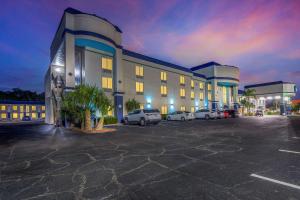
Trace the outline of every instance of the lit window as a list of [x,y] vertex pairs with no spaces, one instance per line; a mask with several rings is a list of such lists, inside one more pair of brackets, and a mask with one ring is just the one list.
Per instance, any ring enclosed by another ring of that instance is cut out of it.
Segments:
[[191,91],[191,99],[194,99],[195,98],[195,94],[194,91]]
[[211,101],[211,93],[208,93],[208,100]]
[[140,109],[144,109],[144,104],[140,104]]
[[211,89],[211,85],[212,84],[208,83],[207,88],[210,92]]
[[34,111],[36,111],[36,106],[31,106],[31,110]]
[[107,113],[107,116],[113,116],[113,109],[111,108],[110,107]]
[[181,106],[180,109],[181,111],[185,111],[185,106]]
[[19,106],[19,108],[20,112],[24,112],[24,106]]
[[167,86],[162,85],[161,88],[161,95],[167,95]]
[[167,110],[167,106],[165,105],[164,104],[161,108],[161,114],[167,114],[168,113]]
[[44,112],[45,110],[45,106],[43,106],[41,107]]
[[22,119],[24,115],[24,113],[20,113],[19,116],[20,114],[20,119]]
[[180,84],[185,84],[185,77],[184,76],[180,76]]
[[18,108],[15,104],[13,107],[14,112],[15,111],[19,109]]
[[202,100],[204,99],[204,95],[203,92],[200,92],[199,95],[199,99]]
[[4,111],[6,110],[6,106],[5,105],[1,105],[1,110]]
[[37,114],[35,113],[31,113],[31,115],[32,119],[36,119],[37,118]]
[[42,113],[41,115],[41,119],[42,117],[44,120],[45,116],[45,113]]
[[112,78],[110,77],[102,77],[102,88],[108,89],[112,89]]
[[102,69],[108,70],[112,71],[112,60],[113,59],[109,58],[102,57]]
[[27,104],[26,109],[26,111],[27,113],[31,111],[29,111],[29,106]]
[[191,112],[195,112],[195,107],[193,105],[191,108]]
[[227,104],[227,91],[226,87],[224,87],[222,88],[223,98],[223,103],[226,104]]
[[182,88],[180,90],[180,97],[185,97],[185,90],[186,89]]
[[167,81],[167,73],[165,72],[161,72],[161,80],[163,81]]
[[7,114],[5,113],[1,113],[1,119],[6,119],[7,118]]
[[143,82],[136,82],[136,92],[139,93],[143,93]]
[[194,80],[191,80],[191,88],[194,88]]
[[199,82],[199,89],[204,89],[204,85],[203,82]]
[[143,71],[143,67],[141,66],[136,66],[135,68],[135,72],[136,76],[138,76],[143,77],[144,75]]
[[13,113],[13,119],[17,119],[18,117],[18,113]]

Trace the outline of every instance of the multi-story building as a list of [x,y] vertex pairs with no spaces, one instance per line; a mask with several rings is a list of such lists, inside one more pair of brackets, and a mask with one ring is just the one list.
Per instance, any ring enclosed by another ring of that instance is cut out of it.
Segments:
[[126,112],[124,107],[125,103],[128,99],[134,98],[140,102],[142,108],[158,108],[164,114],[174,110],[183,110],[194,111],[201,108],[219,109],[227,107],[237,108],[238,100],[239,68],[232,66],[222,65],[215,62],[211,62],[191,68],[184,67],[147,56],[124,49],[122,45],[122,32],[120,28],[103,18],[92,14],[88,14],[68,7],[65,11],[62,17],[52,43],[50,53],[50,64],[45,77],[46,109],[46,122],[53,123],[60,117],[60,102],[63,94],[71,90],[76,86],[82,84],[88,84],[97,86],[105,91],[107,96],[114,102],[114,114],[120,121]]
[[25,116],[29,116],[33,120],[40,120],[45,119],[46,114],[45,113],[45,106],[44,102],[28,101],[17,101],[1,100],[0,103],[0,120],[3,121],[7,121],[14,120],[16,121],[21,120]]

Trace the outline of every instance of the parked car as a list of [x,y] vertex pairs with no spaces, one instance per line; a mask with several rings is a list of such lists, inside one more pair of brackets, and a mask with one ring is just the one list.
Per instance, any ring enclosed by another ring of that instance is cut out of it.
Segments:
[[222,111],[224,110],[216,112],[218,113],[218,117],[219,119],[228,118],[228,112],[226,111]]
[[190,112],[184,111],[176,111],[168,114],[166,119],[169,120],[178,120],[182,121],[195,119],[194,118],[194,114]]
[[22,121],[31,121],[31,117],[29,116],[23,116]]
[[229,117],[235,118],[239,117],[240,113],[239,115],[238,111],[234,110],[227,110]]
[[195,118],[200,119],[216,119],[218,117],[218,113],[215,111],[211,111],[207,109],[200,109],[202,110],[198,110],[194,113],[195,117]]
[[255,116],[263,117],[262,116],[264,115],[262,110],[256,110]]
[[128,113],[129,114],[124,117],[124,124],[138,124],[142,126],[144,126],[148,124],[158,124],[161,120],[161,115],[159,110],[157,109],[137,109],[132,112]]

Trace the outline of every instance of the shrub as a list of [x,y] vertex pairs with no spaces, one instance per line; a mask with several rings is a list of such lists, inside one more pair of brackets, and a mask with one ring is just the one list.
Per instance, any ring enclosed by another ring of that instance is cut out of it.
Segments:
[[161,114],[161,116],[162,120],[166,120],[167,114]]
[[118,121],[116,117],[111,116],[108,116],[104,117],[104,125],[112,124],[116,124]]
[[133,98],[134,99],[129,99],[125,104],[125,105],[127,112],[130,112],[136,109],[139,109],[140,107],[140,102],[139,102]]

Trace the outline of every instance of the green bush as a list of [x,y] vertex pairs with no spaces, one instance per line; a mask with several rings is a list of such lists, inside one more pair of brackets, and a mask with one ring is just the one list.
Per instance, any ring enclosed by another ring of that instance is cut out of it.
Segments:
[[116,117],[111,116],[108,116],[104,117],[104,125],[112,124],[116,124],[118,121]]
[[161,114],[161,116],[162,120],[166,120],[167,114]]

